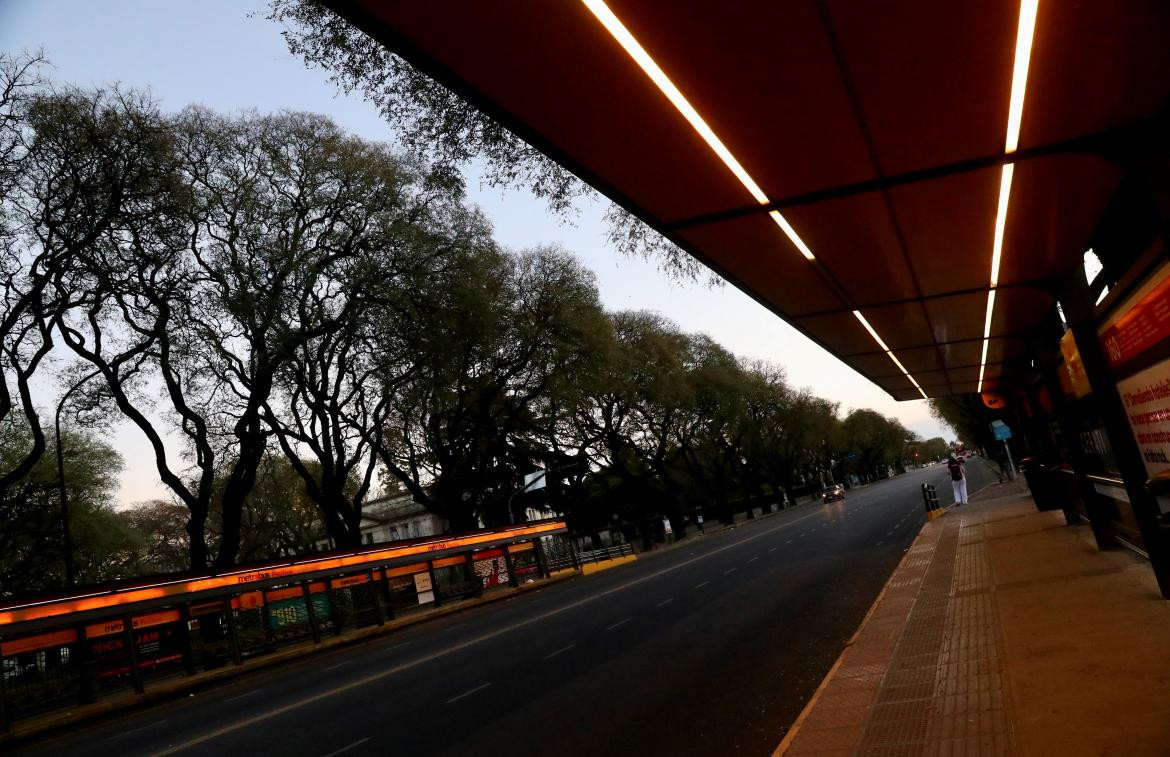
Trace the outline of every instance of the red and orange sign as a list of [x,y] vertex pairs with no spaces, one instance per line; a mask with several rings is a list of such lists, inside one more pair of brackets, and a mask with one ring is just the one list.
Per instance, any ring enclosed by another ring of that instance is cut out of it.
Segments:
[[[176,609],[138,616],[131,619],[134,630],[178,621],[181,615]],[[122,620],[116,620],[87,626],[85,634],[87,638],[92,638],[119,633],[124,630],[124,624]]]
[[68,629],[7,641],[0,643],[0,655],[5,657],[48,648],[66,646],[77,640],[77,632],[72,629]]
[[1120,366],[1170,337],[1170,276],[1167,276],[1143,296],[1125,313],[1101,332],[1100,339],[1111,367]]

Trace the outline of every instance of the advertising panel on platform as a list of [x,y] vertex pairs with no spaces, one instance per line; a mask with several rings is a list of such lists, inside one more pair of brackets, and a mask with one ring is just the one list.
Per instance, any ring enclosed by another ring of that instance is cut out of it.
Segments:
[[1117,383],[1126,411],[1127,419],[1138,443],[1148,476],[1170,469],[1170,361],[1163,361]]
[[1145,284],[1132,294],[1100,328],[1098,334],[1107,359],[1115,375],[1119,377],[1117,384],[1129,424],[1138,444],[1147,475],[1170,470],[1170,361],[1167,346],[1170,342],[1170,266],[1163,266],[1149,277]]

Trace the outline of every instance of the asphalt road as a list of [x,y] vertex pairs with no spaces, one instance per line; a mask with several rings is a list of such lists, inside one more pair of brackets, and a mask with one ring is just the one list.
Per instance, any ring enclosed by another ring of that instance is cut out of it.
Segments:
[[[935,466],[852,491],[843,503],[808,505],[682,543],[623,566],[287,665],[27,745],[17,753],[54,755],[165,754],[352,756],[365,755],[426,755],[771,754],[848,640],[924,522],[920,483],[936,482],[944,505],[952,501],[945,467]],[[967,466],[972,492],[996,479],[976,460]]]

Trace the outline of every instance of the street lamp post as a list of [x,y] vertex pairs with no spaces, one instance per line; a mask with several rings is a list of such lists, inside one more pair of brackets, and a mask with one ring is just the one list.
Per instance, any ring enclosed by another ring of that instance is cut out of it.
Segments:
[[61,512],[63,535],[66,584],[68,588],[73,588],[75,584],[73,553],[69,517],[68,498],[65,477],[63,447],[61,435],[61,413],[70,396],[87,381],[98,375],[99,371],[94,371],[80,379],[68,389],[59,402],[56,409],[54,426],[59,495]]

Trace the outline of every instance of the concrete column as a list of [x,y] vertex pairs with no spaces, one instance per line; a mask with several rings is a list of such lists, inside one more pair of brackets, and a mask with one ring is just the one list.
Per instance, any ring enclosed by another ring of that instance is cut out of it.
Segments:
[[512,587],[518,587],[519,583],[516,574],[514,561],[507,545],[504,548],[504,554],[505,564],[509,577],[508,584]]
[[472,594],[476,597],[482,596],[484,588],[483,584],[475,570],[475,566],[474,553],[468,552],[465,556],[466,559],[464,565],[466,575],[472,586]]
[[311,581],[302,581],[301,585],[304,603],[308,614],[308,618],[312,639],[315,644],[321,643],[321,635],[318,621],[316,617],[312,600]]
[[[238,633],[235,621],[233,609],[231,603],[231,597],[225,597],[222,602],[222,610],[228,630],[230,649],[234,665],[238,666],[242,664],[242,657],[238,637]],[[267,634],[267,616],[265,613],[265,631]]]
[[123,636],[130,661],[131,674],[134,691],[139,694],[144,693],[144,688],[139,665],[139,660],[137,646],[131,616],[125,616],[123,619]]
[[377,626],[381,626],[385,625],[386,619],[386,608],[383,598],[383,590],[376,579],[379,571],[372,569],[367,572],[369,578],[370,586],[370,595],[375,608]]

